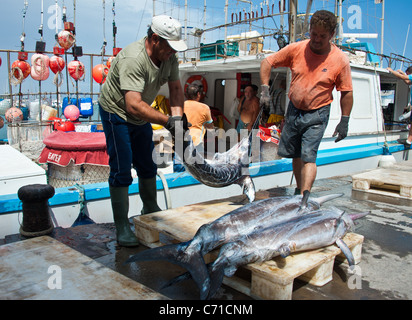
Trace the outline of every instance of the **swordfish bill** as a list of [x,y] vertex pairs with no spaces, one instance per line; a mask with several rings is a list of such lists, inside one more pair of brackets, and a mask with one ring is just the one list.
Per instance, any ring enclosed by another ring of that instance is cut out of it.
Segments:
[[236,209],[209,223],[202,225],[191,240],[181,243],[168,245],[143,251],[129,258],[126,263],[143,261],[164,260],[174,263],[188,270],[193,279],[199,287],[201,299],[206,299],[209,289],[210,281],[207,267],[204,261],[203,256],[214,249],[223,244],[234,241],[240,237],[250,234],[268,225],[273,225],[287,220],[310,211],[319,209],[323,202],[342,196],[342,194],[334,194],[317,198],[310,198],[308,193],[303,196],[294,196],[274,197],[253,202]]
[[[225,187],[236,183],[242,187],[242,192],[248,197],[249,202],[253,202],[255,198],[255,187],[252,179],[249,174],[249,147],[250,145],[248,137],[243,139],[226,152],[222,153],[216,153],[212,159],[205,159],[201,153],[197,150],[193,143],[189,132],[183,133],[182,125],[177,125],[176,130],[176,136],[185,138],[181,139],[175,139],[175,151],[183,162],[185,169],[197,180],[203,184],[211,187],[218,188]],[[184,113],[182,120],[184,123],[186,121]]]

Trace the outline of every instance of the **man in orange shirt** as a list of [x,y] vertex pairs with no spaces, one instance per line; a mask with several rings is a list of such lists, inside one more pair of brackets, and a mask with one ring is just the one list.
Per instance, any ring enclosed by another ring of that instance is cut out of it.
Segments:
[[293,170],[297,183],[296,193],[302,193],[306,190],[310,191],[317,174],[316,159],[318,149],[329,119],[330,105],[333,99],[332,92],[334,88],[341,92],[340,104],[342,116],[340,122],[337,126],[333,136],[337,136],[335,143],[347,137],[349,118],[353,104],[353,94],[351,73],[349,61],[342,51],[331,42],[336,30],[337,20],[333,13],[325,10],[321,10],[314,13],[310,21],[310,39],[290,44],[276,53],[268,57],[262,61],[260,70],[261,84],[261,105],[268,105],[270,100],[269,89],[269,82],[272,67],[290,67],[292,74],[289,96],[290,102],[287,110],[285,126],[282,131],[278,154],[283,157],[293,158]]
[[184,103],[183,111],[186,115],[189,123],[191,123],[191,127],[189,127],[191,137],[194,145],[197,146],[203,142],[203,138],[207,129],[214,129],[214,127],[210,109],[209,106],[201,102],[202,98],[203,88],[201,85],[191,84],[187,87],[186,94],[187,99]]
[[[186,88],[186,97],[187,99],[184,103],[183,111],[186,115],[188,121],[191,125],[189,130],[193,143],[196,147],[197,151],[202,153],[204,152],[203,139],[207,129],[214,129],[214,126],[209,106],[199,101],[203,100],[203,86],[192,83]],[[175,154],[173,167],[175,172],[180,172],[184,171],[184,167],[182,161],[176,152]]]

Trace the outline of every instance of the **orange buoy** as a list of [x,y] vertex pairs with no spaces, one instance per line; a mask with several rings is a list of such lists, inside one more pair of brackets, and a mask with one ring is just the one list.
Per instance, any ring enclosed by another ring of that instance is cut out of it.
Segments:
[[70,62],[67,67],[68,69],[69,74],[75,81],[82,79],[85,73],[85,69],[84,64],[77,60],[74,60]]
[[46,80],[49,76],[49,60],[50,60],[48,56],[44,54],[36,53],[31,58],[32,67],[31,68],[31,77],[35,80],[41,81]]
[[104,83],[108,74],[109,70],[108,66],[107,66],[103,64],[98,64],[93,68],[92,73],[93,78],[97,83],[102,84]]
[[59,56],[55,55],[51,57],[49,62],[49,66],[53,73],[56,74],[57,72],[61,72],[64,68],[65,66],[65,62],[63,58]]

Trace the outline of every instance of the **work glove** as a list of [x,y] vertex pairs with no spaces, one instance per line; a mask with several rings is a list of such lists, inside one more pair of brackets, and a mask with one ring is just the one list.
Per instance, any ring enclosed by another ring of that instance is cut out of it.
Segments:
[[176,131],[176,127],[180,124],[182,126],[183,130],[183,134],[188,130],[191,125],[191,123],[189,123],[187,119],[186,114],[183,114],[183,116],[170,116],[165,126],[166,129],[169,130],[172,135],[173,138],[175,138]]
[[348,128],[349,116],[342,116],[340,121],[336,128],[334,134],[331,136],[336,137],[334,136],[338,135],[336,139],[335,138],[335,143],[338,142],[343,139],[347,136]]
[[269,91],[269,86],[267,85],[261,85],[261,91],[260,104],[261,108],[266,108],[264,109],[270,108],[270,104],[271,98]]

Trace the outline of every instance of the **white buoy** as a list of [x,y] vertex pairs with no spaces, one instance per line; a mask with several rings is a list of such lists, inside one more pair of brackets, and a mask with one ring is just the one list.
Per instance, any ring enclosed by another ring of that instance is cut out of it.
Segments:
[[387,154],[389,155],[382,155],[380,161],[379,159],[378,167],[386,168],[389,167],[393,166],[396,162],[396,161],[395,157],[391,154]]

